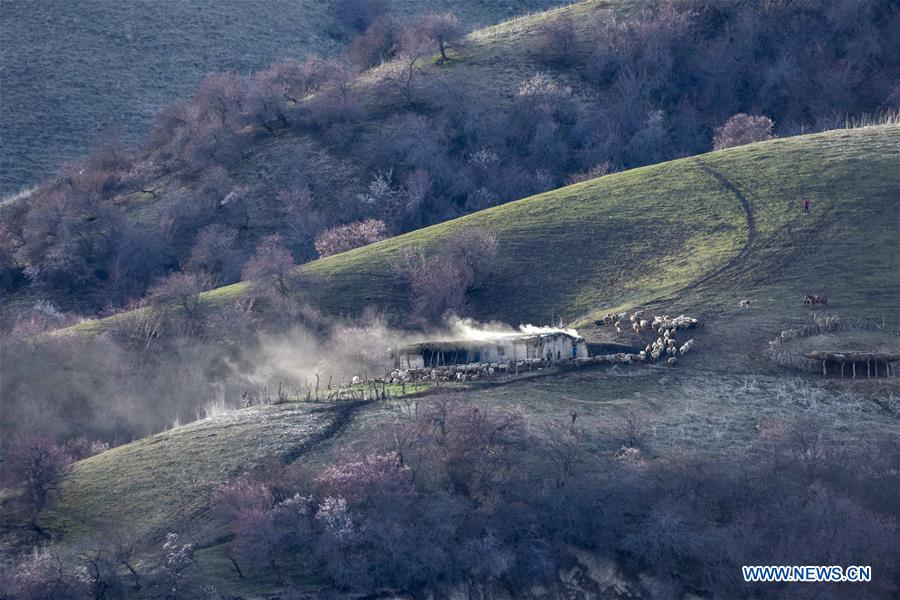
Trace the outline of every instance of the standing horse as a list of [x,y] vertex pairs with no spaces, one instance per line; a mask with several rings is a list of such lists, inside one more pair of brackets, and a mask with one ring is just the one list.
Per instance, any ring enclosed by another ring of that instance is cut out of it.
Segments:
[[809,305],[813,305],[820,304],[827,307],[827,295],[823,294],[819,295],[805,294],[803,301],[804,304]]

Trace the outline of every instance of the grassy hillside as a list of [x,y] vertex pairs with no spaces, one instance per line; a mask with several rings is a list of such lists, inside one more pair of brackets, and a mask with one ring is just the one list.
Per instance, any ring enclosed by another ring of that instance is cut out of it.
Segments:
[[[545,323],[560,317],[582,325],[598,313],[652,304],[675,306],[679,311],[732,312],[740,298],[754,298],[763,314],[794,314],[804,293],[828,293],[831,305],[843,311],[896,318],[900,309],[896,300],[900,291],[900,225],[900,126],[880,126],[775,140],[615,174],[518,201],[304,265],[298,271],[315,282],[303,291],[311,302],[333,314],[358,312],[370,305],[385,307],[401,314],[407,299],[401,278],[392,272],[391,263],[405,249],[418,245],[428,249],[463,227],[480,227],[495,233],[499,244],[499,267],[489,283],[474,292],[475,314],[482,319]],[[224,303],[245,293],[249,284],[245,282],[207,292],[203,298],[212,303]],[[803,193],[814,199],[811,215],[802,215],[799,202]],[[88,331],[103,326],[103,321],[91,321],[75,328]]]
[[[6,41],[0,48],[0,84],[2,88],[0,193],[7,194],[46,178],[62,161],[79,157],[99,135],[112,131],[130,141],[138,140],[158,108],[190,93],[208,72],[228,70],[244,73],[261,68],[283,56],[302,57],[309,53],[332,54],[345,46],[348,34],[335,22],[330,2],[273,0],[249,3],[238,0],[174,2],[141,1],[118,5],[94,0],[85,2],[6,0],[0,4],[0,22]],[[453,10],[467,26],[475,27],[560,3],[555,0],[511,0],[503,3],[394,0],[391,8],[398,18],[413,18],[434,11]]]
[[119,447],[80,462],[62,503],[50,520],[54,525],[74,534],[102,530],[106,525],[131,523],[133,534],[154,543],[166,528],[178,527],[196,519],[205,520],[209,515],[210,501],[217,485],[250,469],[262,458],[276,456],[288,462],[295,460],[322,439],[328,438],[344,426],[352,403],[315,408],[296,404],[245,410],[210,418]]
[[[792,299],[808,291],[828,293],[835,306],[896,313],[900,278],[900,220],[900,127],[874,127],[772,141],[616,174],[539,195],[307,265],[301,271],[322,277],[317,303],[335,312],[360,309],[367,301],[402,306],[399,283],[388,276],[391,257],[403,248],[418,244],[429,247],[461,227],[481,227],[496,233],[500,247],[500,264],[496,276],[477,295],[478,314],[481,318],[546,322],[554,315],[567,315],[566,321],[579,321],[595,313],[667,300],[694,309],[701,307],[731,308],[740,297],[779,293]],[[801,215],[799,201],[804,193],[815,200],[811,215]],[[226,288],[209,296],[230,293]]]

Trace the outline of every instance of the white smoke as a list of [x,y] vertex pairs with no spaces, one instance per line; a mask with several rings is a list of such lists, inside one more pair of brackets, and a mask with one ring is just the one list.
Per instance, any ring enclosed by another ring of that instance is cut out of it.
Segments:
[[439,338],[448,341],[462,340],[485,341],[495,340],[517,334],[541,335],[561,333],[576,337],[580,337],[575,329],[546,326],[538,326],[530,324],[522,324],[516,329],[507,324],[499,322],[480,323],[472,319],[451,316],[447,321],[446,330]]

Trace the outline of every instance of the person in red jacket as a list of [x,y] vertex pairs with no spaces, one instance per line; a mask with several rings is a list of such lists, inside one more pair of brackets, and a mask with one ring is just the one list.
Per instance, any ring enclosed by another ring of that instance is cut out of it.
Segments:
[[810,210],[811,200],[808,198],[804,197],[802,200],[802,212],[806,214],[809,214]]

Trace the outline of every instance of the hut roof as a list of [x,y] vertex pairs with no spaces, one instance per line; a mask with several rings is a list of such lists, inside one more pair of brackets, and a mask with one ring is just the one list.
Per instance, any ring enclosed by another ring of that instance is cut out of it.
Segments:
[[564,331],[537,332],[521,332],[501,333],[483,338],[463,338],[425,341],[407,345],[400,348],[398,352],[405,353],[415,352],[423,350],[438,350],[447,351],[457,349],[476,349],[488,346],[498,346],[514,342],[529,342],[549,337],[564,336],[576,341],[583,340],[580,336],[570,334]]
[[815,360],[819,360],[853,362],[864,362],[868,361],[883,362],[894,362],[900,360],[900,353],[876,352],[859,352],[857,351],[843,352],[815,351],[804,355],[808,358]]

